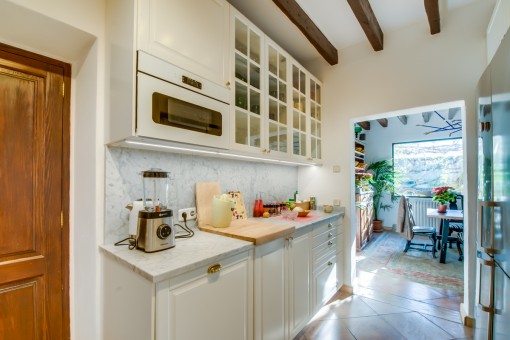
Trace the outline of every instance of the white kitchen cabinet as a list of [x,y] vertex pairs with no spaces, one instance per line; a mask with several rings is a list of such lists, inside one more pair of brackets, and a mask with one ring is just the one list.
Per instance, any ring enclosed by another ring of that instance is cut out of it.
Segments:
[[290,339],[293,339],[304,327],[310,319],[311,315],[311,246],[311,231],[308,231],[301,235],[297,232],[289,240],[287,248],[287,254],[288,258],[287,263],[288,267],[287,272],[288,306],[288,316],[287,321],[289,329]]
[[285,325],[285,306],[286,300],[285,277],[286,266],[285,259],[285,239],[281,238],[255,247],[254,278],[254,318],[255,340],[268,340],[272,339],[277,340],[287,339],[287,331]]
[[309,86],[306,70],[294,61],[292,64],[292,152],[293,156],[305,160],[307,159],[307,136],[309,129],[309,102],[308,98],[309,94]]
[[307,161],[312,161],[320,164],[322,157],[322,99],[321,95],[322,91],[322,85],[320,81],[295,61],[292,61],[292,90],[291,94],[292,98],[292,154],[294,158]]
[[265,146],[263,134],[263,127],[267,113],[263,104],[264,78],[262,69],[264,60],[263,45],[263,33],[244,17],[234,9],[232,9],[231,25],[232,29],[232,60],[231,65],[233,73],[232,110],[232,127],[231,134],[233,138],[232,148],[243,151],[260,153]]
[[252,325],[252,259],[245,253],[189,272],[172,279],[156,284],[156,339],[210,339],[225,340],[252,339],[253,330]]
[[282,50],[278,45],[266,38],[265,50],[266,52],[266,81],[267,83],[265,97],[264,95],[267,115],[267,120],[265,126],[267,148],[267,152],[276,153],[279,157],[286,158],[290,155],[290,121],[289,116],[290,88],[289,81],[290,59],[287,53]]
[[313,231],[312,250],[312,313],[317,312],[337,290],[339,286],[337,271],[339,270],[338,265],[338,235],[337,231],[338,219],[337,220],[321,225],[315,227]]
[[229,22],[230,14],[228,1],[220,0],[202,0],[198,1],[180,0],[146,0],[138,2],[138,49],[143,50],[155,56],[195,74],[228,88],[229,74]]
[[319,161],[322,159],[322,104],[321,91],[322,85],[316,78],[309,74],[310,94],[310,124],[309,143],[310,147],[309,156],[312,160]]
[[104,257],[104,329],[103,338],[110,340],[130,340],[151,339],[166,340],[197,339],[226,340],[253,339],[253,262],[252,251],[235,255],[196,269],[156,283],[147,280],[133,270],[108,257]]

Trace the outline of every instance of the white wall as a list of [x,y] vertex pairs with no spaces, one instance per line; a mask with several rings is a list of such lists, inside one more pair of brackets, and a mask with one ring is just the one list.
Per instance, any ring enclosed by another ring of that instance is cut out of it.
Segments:
[[102,242],[103,232],[103,180],[104,158],[103,135],[104,97],[104,0],[76,0],[72,1],[60,0],[17,0],[15,1],[0,1],[0,12],[2,16],[0,23],[0,41],[5,43],[67,62],[72,63],[71,128],[70,258],[70,295],[71,339],[100,339],[101,306],[98,244]]
[[[442,33],[433,36],[429,34],[426,22],[410,26],[399,31],[385,34],[385,46],[382,52],[373,52],[367,43],[339,51],[339,65],[331,67],[320,61],[308,66],[323,80],[324,137],[328,142],[324,147],[324,167],[316,169],[299,169],[299,191],[305,193],[312,189],[321,192],[325,201],[339,198],[346,207],[346,247],[351,250],[346,261],[346,283],[352,284],[355,278],[354,266],[355,240],[352,200],[352,192],[354,184],[351,166],[353,131],[354,120],[372,120],[379,114],[387,114],[398,110],[462,100],[466,103],[465,133],[467,137],[465,161],[469,183],[469,192],[476,193],[476,130],[476,84],[487,63],[486,58],[485,32],[495,1],[480,1],[448,15],[448,20],[442,27]],[[465,293],[468,313],[473,316],[474,270],[465,273]],[[476,198],[465,202],[470,213],[466,218],[469,230],[466,242],[473,242],[476,217]],[[475,267],[474,251],[466,254],[465,261],[470,269]],[[341,173],[332,173],[332,165],[340,165]]]

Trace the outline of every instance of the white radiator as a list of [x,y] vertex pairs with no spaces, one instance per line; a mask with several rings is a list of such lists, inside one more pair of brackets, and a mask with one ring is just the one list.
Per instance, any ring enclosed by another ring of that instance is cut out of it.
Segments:
[[424,226],[435,227],[438,232],[439,230],[440,219],[436,218],[427,218],[426,213],[427,208],[437,208],[437,202],[433,202],[431,198],[424,198],[410,197],[409,201],[412,206],[413,215],[415,222],[416,226]]

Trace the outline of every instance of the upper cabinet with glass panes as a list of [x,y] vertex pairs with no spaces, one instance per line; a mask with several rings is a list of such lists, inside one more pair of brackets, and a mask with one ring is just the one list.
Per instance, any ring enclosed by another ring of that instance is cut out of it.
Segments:
[[321,113],[321,86],[319,81],[314,78],[315,77],[310,76],[310,124],[310,157],[314,160],[318,160],[322,159],[322,136]]
[[263,36],[262,32],[255,27],[247,20],[239,14],[235,14],[232,19],[232,25],[234,33],[233,68],[234,77],[233,96],[232,106],[233,112],[233,127],[232,134],[235,148],[249,150],[255,148],[260,148],[263,146],[262,135],[262,130],[263,118],[265,114],[261,100],[264,80],[261,76],[261,69],[263,53],[263,47],[262,42]]
[[267,59],[267,93],[266,100],[268,116],[266,132],[268,136],[267,140],[268,144],[267,148],[269,152],[275,152],[287,155],[290,153],[289,142],[290,144],[289,131],[289,97],[288,93],[289,89],[288,79],[289,69],[289,57],[284,51],[275,44],[267,39],[266,47]]
[[265,157],[286,160],[294,159],[307,162],[316,162],[321,159],[322,140],[321,133],[321,84],[303,67],[241,14],[232,7],[231,34],[233,41],[231,75],[232,82],[231,129],[232,140],[231,148],[252,153],[262,153]]
[[297,63],[293,63],[292,66],[292,154],[299,157],[307,157],[307,134],[309,123],[309,112],[307,100],[308,89],[307,82],[307,76],[304,69],[301,68]]

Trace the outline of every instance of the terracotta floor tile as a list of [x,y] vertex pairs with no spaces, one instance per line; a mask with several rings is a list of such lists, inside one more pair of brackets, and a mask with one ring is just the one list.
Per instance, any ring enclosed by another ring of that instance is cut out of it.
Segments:
[[459,323],[454,322],[446,320],[436,317],[428,315],[423,315],[425,317],[448,333],[453,337],[457,339],[473,337],[474,333],[473,328],[467,327]]
[[409,299],[379,291],[375,291],[371,289],[363,287],[356,287],[354,290],[355,295],[357,295],[373,299],[382,302],[430,315],[437,316],[455,322],[459,322],[460,318],[460,313],[453,310],[440,307]]
[[293,340],[356,340],[356,339],[345,325],[342,325],[342,321],[338,319],[331,319],[327,320],[319,320],[313,321],[301,332]]
[[463,300],[463,294],[440,288],[429,287],[419,283],[377,275],[372,273],[359,272],[359,285],[354,288],[353,294],[343,291],[337,292],[329,302],[316,314],[311,322],[296,336],[294,340],[306,340],[353,339],[360,340],[429,339],[433,340],[450,339],[472,339],[474,333],[472,329],[462,325],[459,310],[459,305]]
[[384,303],[379,301],[364,297],[360,298],[364,302],[378,314],[380,315],[384,314],[388,314],[403,313],[410,312],[411,310],[393,305],[392,304]]
[[396,329],[384,320],[382,316],[370,316],[368,317],[351,318],[342,320],[342,325],[348,328],[357,340],[396,340],[405,339]]
[[391,314],[382,316],[382,318],[396,329],[403,336],[408,339],[419,340],[434,340],[451,339],[452,336],[422,315],[416,312],[411,313]]
[[315,315],[314,320],[334,319],[349,318],[367,316],[377,315],[377,313],[358,296],[352,296],[343,300],[335,301],[325,306]]
[[437,306],[454,310],[458,311],[459,309],[459,304],[463,302],[463,298],[458,296],[456,297],[447,297],[436,299],[425,300],[421,302],[431,304]]

